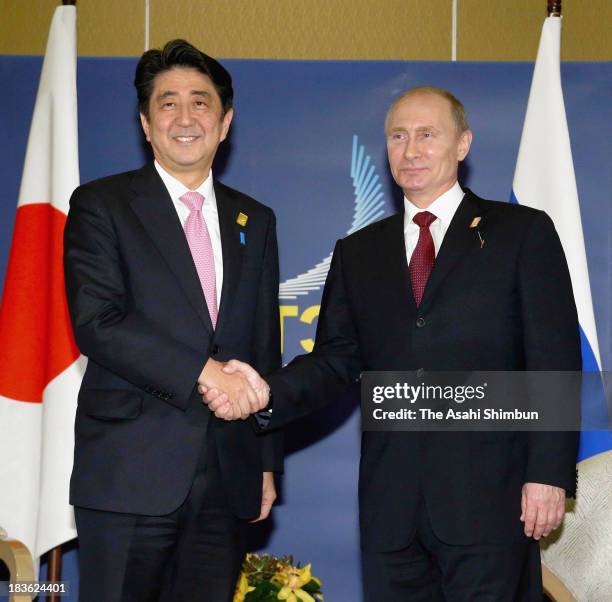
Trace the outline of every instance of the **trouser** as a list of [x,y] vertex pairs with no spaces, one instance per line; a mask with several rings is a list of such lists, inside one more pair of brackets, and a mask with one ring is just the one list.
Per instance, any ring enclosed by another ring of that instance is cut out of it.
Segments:
[[542,602],[542,587],[539,545],[535,540],[501,545],[449,545],[438,539],[433,530],[423,502],[415,536],[408,547],[395,551],[383,552],[362,551],[362,570],[365,602]]
[[213,437],[209,436],[203,447],[192,486],[186,499],[178,509],[164,516],[146,516],[118,513],[75,507],[75,513],[79,542],[80,585],[80,602],[183,602],[196,600],[200,602],[231,602],[234,590],[246,549],[246,522],[237,518],[229,512],[221,478]]

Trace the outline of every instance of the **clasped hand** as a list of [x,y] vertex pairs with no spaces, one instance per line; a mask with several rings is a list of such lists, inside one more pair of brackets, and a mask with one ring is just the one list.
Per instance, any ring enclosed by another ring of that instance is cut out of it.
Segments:
[[198,390],[202,397],[203,401],[217,417],[228,421],[240,419],[244,420],[252,414],[261,411],[268,405],[269,397],[269,386],[250,365],[236,360],[231,360],[226,363],[219,362],[211,358],[207,362],[198,380]]

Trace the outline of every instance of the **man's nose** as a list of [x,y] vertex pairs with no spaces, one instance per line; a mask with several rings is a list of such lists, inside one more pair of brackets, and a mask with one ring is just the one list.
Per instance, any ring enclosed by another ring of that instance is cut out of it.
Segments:
[[415,137],[409,137],[405,144],[404,151],[404,157],[407,159],[412,159],[419,156],[420,154],[418,143]]
[[181,105],[179,109],[179,114],[178,112],[177,120],[178,124],[183,125],[181,126],[190,125],[193,121],[193,117],[191,111],[191,107],[188,105]]

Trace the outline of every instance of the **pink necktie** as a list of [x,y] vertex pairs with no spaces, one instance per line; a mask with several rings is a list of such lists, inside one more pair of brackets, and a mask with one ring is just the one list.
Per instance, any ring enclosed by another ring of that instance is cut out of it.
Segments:
[[420,304],[423,296],[427,281],[432,270],[435,258],[435,249],[429,226],[438,218],[430,212],[424,211],[416,214],[413,219],[413,222],[418,225],[420,229],[418,241],[410,260],[409,267],[414,296],[417,308]]
[[210,235],[201,211],[204,200],[204,196],[197,192],[191,191],[181,195],[180,200],[191,211],[184,225],[184,229],[187,240],[200,281],[213,327],[215,329],[218,315],[215,266],[213,250]]

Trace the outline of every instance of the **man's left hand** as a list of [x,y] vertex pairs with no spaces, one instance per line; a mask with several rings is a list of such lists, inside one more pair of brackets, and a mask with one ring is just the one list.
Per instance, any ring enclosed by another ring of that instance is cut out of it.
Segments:
[[261,511],[259,517],[251,522],[257,522],[266,519],[269,515],[274,502],[277,496],[276,492],[273,472],[263,472],[262,498],[261,507]]
[[549,535],[551,531],[559,527],[564,518],[565,510],[565,490],[555,486],[536,483],[525,483],[522,488],[521,509],[522,513],[520,519],[525,524],[524,531],[527,536],[538,540]]

